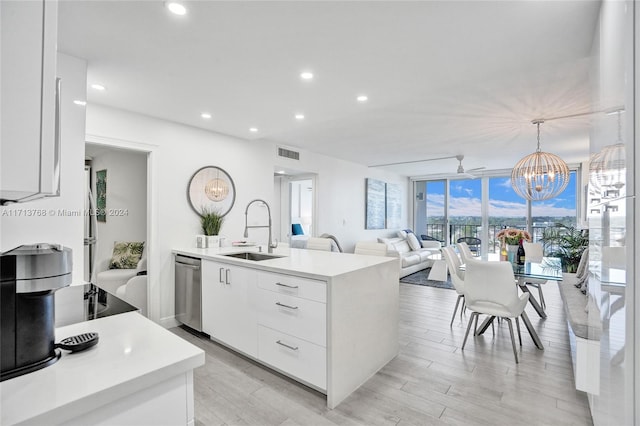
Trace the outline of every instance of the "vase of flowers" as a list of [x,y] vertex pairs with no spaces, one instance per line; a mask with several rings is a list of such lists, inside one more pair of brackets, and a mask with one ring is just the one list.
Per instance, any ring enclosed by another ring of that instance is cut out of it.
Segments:
[[523,240],[531,243],[531,235],[527,231],[513,228],[508,228],[500,231],[495,237],[500,240],[502,245],[506,245],[507,253],[507,259],[511,262],[515,262],[520,241]]

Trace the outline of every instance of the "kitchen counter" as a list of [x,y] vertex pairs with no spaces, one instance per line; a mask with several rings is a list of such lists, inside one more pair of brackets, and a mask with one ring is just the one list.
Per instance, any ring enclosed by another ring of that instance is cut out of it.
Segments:
[[[185,248],[173,249],[174,253],[203,259],[220,261],[241,266],[249,266],[255,269],[286,273],[292,273],[310,278],[321,279],[339,276],[384,263],[398,263],[398,258],[392,257],[355,255],[355,254],[291,248],[284,246],[274,249],[274,255],[283,257],[259,261],[245,260],[227,256],[223,254],[242,252],[258,252],[258,246],[250,247],[230,247],[199,249],[195,248]],[[266,248],[261,251],[267,255]]]
[[102,318],[127,312],[137,311],[137,308],[114,295],[109,293],[93,284],[86,284],[82,285],[73,285],[59,289],[55,293],[55,326],[60,327],[76,323]]
[[62,351],[62,357],[52,366],[0,383],[0,424],[56,424],[73,421],[80,424],[186,424],[194,420],[193,405],[193,369],[204,364],[204,352],[135,312],[130,312],[56,328],[56,342],[70,336],[88,332],[99,332],[99,341],[97,345],[83,352],[73,353]]
[[247,260],[223,255],[236,252],[258,252],[258,247],[230,247],[203,249],[192,248],[174,249],[174,253],[202,259],[201,284],[202,331],[218,342],[327,395],[327,407],[334,408],[398,354],[399,288],[398,258],[289,248],[285,246],[275,249],[273,255],[281,257],[263,260]]

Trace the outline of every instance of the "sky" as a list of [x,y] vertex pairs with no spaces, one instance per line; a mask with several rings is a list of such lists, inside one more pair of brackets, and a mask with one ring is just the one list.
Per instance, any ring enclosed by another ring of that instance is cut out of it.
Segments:
[[[489,215],[501,217],[526,217],[526,203],[524,199],[517,195],[512,188],[509,177],[489,178]],[[449,217],[462,216],[481,216],[481,179],[468,180],[452,180],[450,184]],[[565,191],[555,198],[539,202],[534,202],[532,206],[532,213],[533,217],[542,216],[562,217],[576,215],[576,187],[575,172],[571,172],[569,183]],[[444,216],[444,182],[428,182],[427,187],[427,212],[429,216]]]

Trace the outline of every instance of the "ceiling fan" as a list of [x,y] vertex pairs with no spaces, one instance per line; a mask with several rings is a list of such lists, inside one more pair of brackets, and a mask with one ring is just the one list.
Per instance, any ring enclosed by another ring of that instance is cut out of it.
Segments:
[[463,176],[471,178],[475,178],[478,176],[473,175],[471,172],[482,170],[486,168],[487,167],[479,167],[470,169],[466,171],[465,170],[462,164],[462,160],[464,159],[464,155],[456,155],[455,157],[459,162],[456,173],[451,175],[458,176]]
[[381,167],[399,165],[405,164],[426,162],[433,161],[455,158],[459,163],[456,172],[446,173],[436,173],[432,174],[442,177],[464,177],[473,179],[478,177],[470,173],[472,172],[482,170],[487,167],[479,167],[471,169],[465,171],[461,161],[464,159],[464,155],[460,154],[459,155],[434,158],[429,159],[417,160],[373,165],[368,167]]

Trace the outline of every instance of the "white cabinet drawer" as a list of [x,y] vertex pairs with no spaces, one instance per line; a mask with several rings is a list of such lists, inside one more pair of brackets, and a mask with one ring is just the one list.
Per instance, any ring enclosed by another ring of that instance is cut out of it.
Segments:
[[263,326],[258,326],[258,356],[260,360],[284,372],[326,391],[326,348]]
[[284,294],[301,297],[307,299],[314,300],[319,302],[326,303],[326,281],[317,280],[289,275],[284,275],[260,271],[258,278],[258,284],[260,288],[278,292]]
[[258,312],[258,323],[322,346],[326,346],[326,304],[260,288],[258,292],[257,308]]

